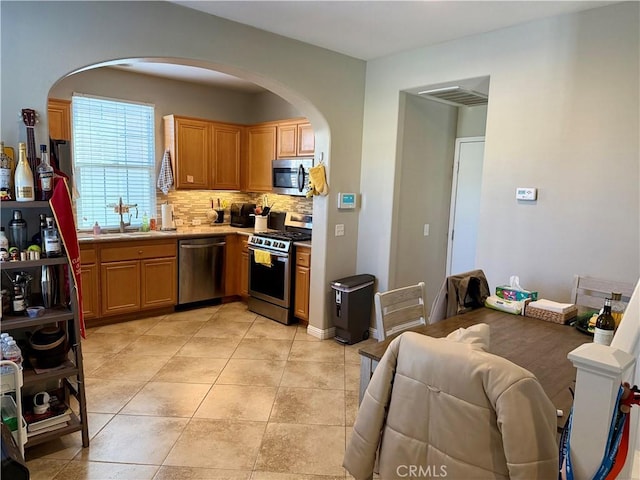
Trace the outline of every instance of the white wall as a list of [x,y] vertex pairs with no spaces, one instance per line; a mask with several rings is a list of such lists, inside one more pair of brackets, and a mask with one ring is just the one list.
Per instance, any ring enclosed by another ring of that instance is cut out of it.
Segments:
[[[365,64],[361,61],[166,2],[0,2],[1,25],[1,137],[10,145],[16,145],[22,134],[17,118],[22,108],[31,108],[45,113],[47,96],[52,85],[67,74],[100,62],[122,59],[151,57],[181,59],[188,64],[214,69],[245,78],[268,89],[295,106],[313,124],[316,135],[316,151],[324,156],[329,184],[334,191],[345,188],[356,190],[359,185]],[[336,197],[332,195],[314,200],[314,226],[310,310],[310,325],[325,330],[329,328],[328,312],[329,280],[355,272],[356,220],[349,223],[349,234],[339,238],[329,235],[328,225],[337,223]],[[36,129],[36,137],[42,137],[48,130],[46,117]]]
[[[639,3],[629,2],[548,19],[410,51],[367,63],[361,187],[365,197],[360,217],[358,251],[358,273],[374,273],[384,285],[394,268],[391,246],[392,232],[379,229],[381,224],[391,224],[394,212],[394,190],[400,91],[462,78],[490,76],[490,83],[478,248],[478,266],[484,269],[492,286],[507,281],[511,274],[518,274],[526,287],[538,290],[543,297],[568,302],[573,274],[587,274],[636,283],[640,272],[639,149]],[[518,204],[514,198],[516,186],[537,186],[540,198],[533,204]]]

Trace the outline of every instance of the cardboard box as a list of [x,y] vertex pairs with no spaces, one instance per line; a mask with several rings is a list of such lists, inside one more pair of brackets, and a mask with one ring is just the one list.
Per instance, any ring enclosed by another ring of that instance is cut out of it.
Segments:
[[521,301],[526,299],[530,299],[532,301],[536,301],[538,298],[538,292],[534,291],[518,290],[513,288],[509,285],[496,286],[496,294],[497,296],[506,300]]

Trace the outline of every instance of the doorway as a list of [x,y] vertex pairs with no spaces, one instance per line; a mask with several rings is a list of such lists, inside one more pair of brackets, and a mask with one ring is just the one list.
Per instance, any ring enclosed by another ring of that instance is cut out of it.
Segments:
[[484,154],[485,137],[467,137],[456,139],[455,145],[453,177],[452,182],[446,272],[447,276],[475,269],[476,248],[480,206],[482,173]]

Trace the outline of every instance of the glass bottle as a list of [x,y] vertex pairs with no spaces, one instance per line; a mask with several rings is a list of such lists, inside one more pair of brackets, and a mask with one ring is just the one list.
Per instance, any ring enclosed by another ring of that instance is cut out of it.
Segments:
[[20,202],[33,201],[35,200],[34,181],[33,173],[28,163],[26,151],[26,144],[23,142],[19,142],[19,161],[16,169],[14,178],[15,192],[15,199]]
[[46,216],[46,227],[43,232],[43,251],[47,257],[58,257],[62,255],[62,245],[59,234],[54,221],[53,217]]
[[8,252],[9,248],[9,241],[5,234],[5,230],[4,227],[0,227],[0,261],[4,261],[8,260],[9,256]]
[[621,293],[616,292],[612,292],[611,313],[615,321],[616,329],[619,325],[624,313],[626,305],[621,301],[621,297],[622,297]]
[[41,155],[41,161],[36,169],[37,183],[37,188],[38,200],[48,200],[51,198],[53,190],[53,183],[54,171],[49,162],[49,157],[47,152],[46,145],[40,145]]
[[598,317],[596,321],[596,325],[594,333],[594,342],[603,345],[610,345],[615,331],[615,321],[611,313],[611,299],[607,298],[605,300],[603,311]]
[[11,186],[11,178],[12,174],[11,170],[12,162],[11,158],[6,154],[4,152],[4,142],[0,142],[0,200],[11,200],[13,196]]
[[10,246],[15,246],[21,251],[27,250],[27,222],[23,219],[21,210],[14,210],[12,219],[9,223],[9,238]]

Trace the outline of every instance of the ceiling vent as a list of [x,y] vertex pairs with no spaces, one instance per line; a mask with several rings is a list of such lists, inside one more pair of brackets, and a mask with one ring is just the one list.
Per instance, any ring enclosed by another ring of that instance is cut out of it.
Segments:
[[453,86],[451,87],[437,88],[418,92],[418,95],[422,95],[430,97],[431,99],[458,106],[467,106],[486,105],[488,102],[488,96],[476,91],[467,89],[457,86]]

